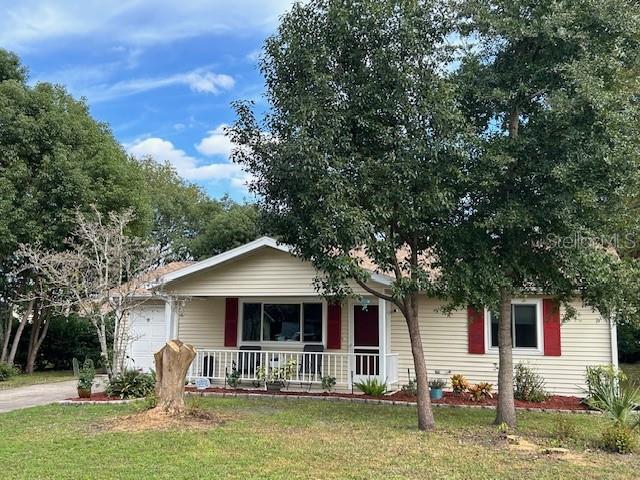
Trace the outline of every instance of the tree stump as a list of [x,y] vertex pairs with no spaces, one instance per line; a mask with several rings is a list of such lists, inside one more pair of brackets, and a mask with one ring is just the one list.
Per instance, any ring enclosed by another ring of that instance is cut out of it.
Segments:
[[156,394],[158,398],[157,408],[171,415],[176,415],[181,413],[185,410],[184,394],[186,374],[191,363],[196,356],[196,349],[191,345],[186,344],[178,340],[170,340],[157,352],[154,354],[156,369]]

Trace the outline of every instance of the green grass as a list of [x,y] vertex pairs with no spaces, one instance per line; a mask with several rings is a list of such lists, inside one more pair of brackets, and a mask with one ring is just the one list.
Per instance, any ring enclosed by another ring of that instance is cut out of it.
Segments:
[[35,372],[31,374],[21,374],[0,383],[0,390],[4,390],[17,387],[39,384],[56,382],[74,379],[72,371],[43,371],[41,372]]
[[176,428],[166,431],[115,432],[107,428],[116,418],[136,412],[137,406],[53,406],[33,408],[0,415],[0,462],[3,479],[49,478],[62,479],[232,478],[289,479],[369,479],[432,478],[461,479],[613,479],[636,478],[640,467],[640,455],[613,455],[592,449],[605,419],[584,415],[565,415],[576,428],[575,438],[563,444],[571,450],[565,457],[551,457],[540,453],[539,447],[561,445],[551,437],[558,414],[521,412],[519,435],[536,446],[531,449],[505,446],[492,422],[494,413],[488,410],[454,409],[436,409],[438,431],[425,434],[416,430],[415,409],[406,407],[338,403],[322,401],[202,398],[200,407],[216,413],[226,420],[221,424],[204,428]]
[[640,363],[635,363],[633,364],[620,364],[620,368],[624,371],[628,378],[627,383],[640,387]]

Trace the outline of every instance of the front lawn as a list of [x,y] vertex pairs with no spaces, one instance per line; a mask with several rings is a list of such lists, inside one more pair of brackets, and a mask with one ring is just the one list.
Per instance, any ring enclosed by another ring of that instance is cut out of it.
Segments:
[[43,371],[39,372],[35,372],[31,374],[20,374],[0,383],[0,390],[4,390],[17,387],[39,384],[58,382],[68,380],[73,380],[73,372],[69,371]]
[[[564,443],[570,450],[569,454],[559,456],[542,454],[539,447],[560,445],[551,435],[561,414],[521,412],[520,420],[521,445],[508,446],[492,422],[494,411],[440,408],[436,410],[439,431],[427,434],[416,431],[415,409],[406,407],[339,403],[323,401],[208,398],[199,400],[200,406],[223,419],[223,423],[205,428],[172,428],[166,431],[140,430],[131,421],[117,422],[120,417],[134,413],[140,406],[51,406],[34,408],[0,415],[0,462],[3,478],[109,479],[186,478],[328,478],[397,479],[401,478],[492,479],[611,479],[636,478],[640,467],[640,455],[622,456],[591,450],[605,419],[589,415],[565,414],[564,418],[576,427],[575,438]],[[125,431],[112,426],[120,425]]]

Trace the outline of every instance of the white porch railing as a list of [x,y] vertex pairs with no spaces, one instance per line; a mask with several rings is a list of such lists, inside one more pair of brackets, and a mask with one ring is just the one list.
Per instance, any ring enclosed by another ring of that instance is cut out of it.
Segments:
[[[213,381],[225,382],[228,375],[235,371],[241,382],[248,386],[259,381],[259,372],[262,368],[267,378],[271,369],[280,368],[291,362],[293,367],[290,377],[287,381],[293,384],[320,384],[323,376],[335,377],[338,386],[350,386],[353,378],[359,378],[371,376],[381,376],[380,361],[380,354],[288,351],[261,351],[197,349],[197,354],[188,371],[187,378],[190,382],[199,377],[205,377]],[[391,384],[398,382],[397,361],[397,354],[385,354],[386,383]]]

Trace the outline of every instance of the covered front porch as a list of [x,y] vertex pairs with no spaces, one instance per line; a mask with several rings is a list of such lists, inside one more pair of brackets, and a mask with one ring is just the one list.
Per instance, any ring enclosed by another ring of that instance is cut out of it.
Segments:
[[[254,388],[265,384],[264,380],[284,375],[283,381],[285,388],[309,390],[321,387],[324,378],[334,384],[337,390],[351,390],[354,384],[365,379],[376,378],[390,389],[398,385],[398,354],[390,351],[390,325],[391,305],[381,299],[370,297],[346,300],[340,304],[329,304],[320,297],[228,297],[224,299],[224,315],[215,315],[210,321],[224,324],[219,338],[223,343],[199,341],[195,338],[183,338],[190,330],[189,300],[185,302],[181,313],[167,311],[167,317],[175,317],[175,336],[195,345],[198,353],[189,370],[187,378],[191,384],[199,378],[207,378],[214,385],[221,386],[238,381],[240,387]],[[167,309],[176,309],[179,300],[167,300]]]

